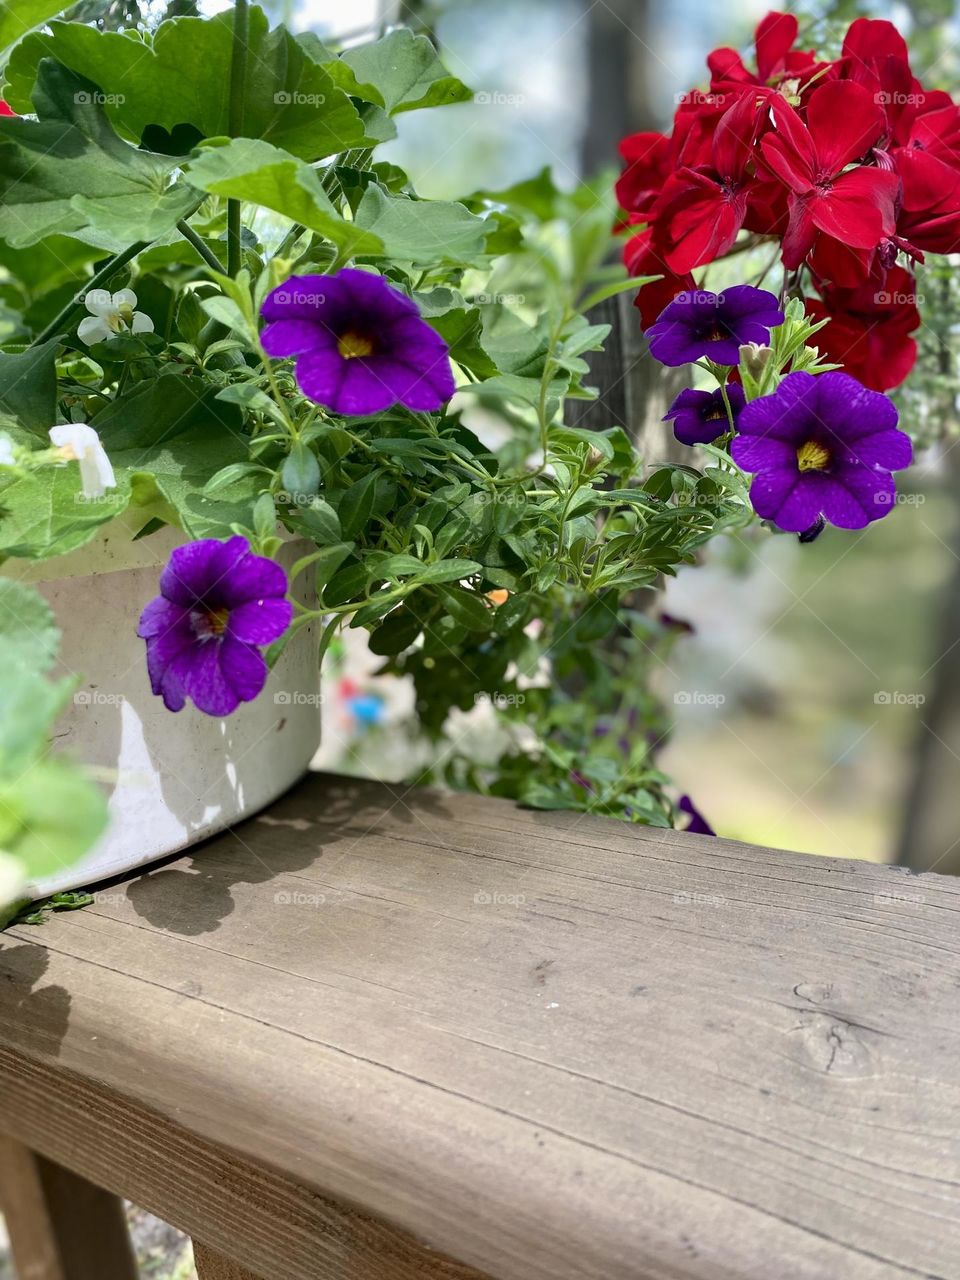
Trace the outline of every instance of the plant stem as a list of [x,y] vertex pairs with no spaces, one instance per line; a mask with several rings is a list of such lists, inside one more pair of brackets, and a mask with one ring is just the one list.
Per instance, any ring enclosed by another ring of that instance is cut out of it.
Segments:
[[[249,21],[247,0],[236,0],[234,11],[233,38],[232,45],[228,121],[230,137],[237,137],[242,133],[244,92],[245,88]],[[228,257],[227,268],[229,276],[236,277],[241,265],[241,208],[239,200],[227,199],[227,243]]]
[[[150,245],[149,242],[137,242],[109,260],[85,285],[84,294],[99,288],[119,270]],[[83,303],[74,297],[41,332],[31,345],[40,346],[63,329],[76,311],[82,309]]]
[[195,230],[184,220],[177,222],[177,228],[183,236],[195,249],[200,256],[211,269],[221,274],[225,273],[223,265]]

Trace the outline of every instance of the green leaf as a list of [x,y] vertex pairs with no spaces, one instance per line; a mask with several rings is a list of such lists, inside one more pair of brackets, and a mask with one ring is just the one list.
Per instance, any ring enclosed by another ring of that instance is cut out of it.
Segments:
[[18,354],[0,353],[0,411],[10,415],[23,427],[42,438],[45,445],[49,445],[47,430],[56,423],[57,382],[56,355],[60,339],[55,337],[41,346],[29,348]]
[[314,497],[308,505],[298,507],[295,514],[284,516],[286,524],[321,544],[331,544],[352,547],[352,544],[341,544],[342,531],[340,520],[337,513],[329,503],[320,497]]
[[366,190],[354,217],[357,226],[375,234],[383,242],[385,255],[396,259],[435,266],[440,263],[461,264],[471,263],[483,255],[485,239],[489,228],[483,219],[469,212],[464,205],[455,202],[414,200],[401,196],[389,196],[378,186],[371,185]]
[[128,247],[134,237],[150,241],[173,231],[177,221],[194,209],[199,196],[183,183],[170,183],[175,161],[130,147],[114,133],[98,100],[96,86],[48,58],[41,63],[36,94],[37,120],[0,118],[0,238],[16,248],[34,244],[54,232],[78,236],[115,252]]
[[445,588],[442,592],[443,605],[453,619],[471,631],[486,631],[491,629],[495,620],[493,611],[487,608],[482,599],[475,594],[459,588]]
[[294,442],[290,452],[283,465],[281,475],[281,482],[288,495],[298,498],[315,494],[320,484],[321,476],[319,463],[316,456],[310,448],[298,440]]
[[77,464],[47,467],[13,479],[0,487],[0,554],[36,559],[63,554],[85,544],[94,536],[99,526],[122,512],[130,500],[130,487],[123,477],[118,477],[118,487],[107,492],[101,500],[89,500],[84,498]]
[[219,490],[212,496],[203,492],[207,481],[217,470],[232,463],[248,461],[248,447],[245,437],[211,431],[203,437],[179,436],[152,449],[132,449],[111,454],[117,476],[130,484],[132,500],[146,517],[155,516],[178,525],[194,538],[229,537],[233,523],[251,527],[254,505],[263,487],[259,474],[251,474]]
[[0,782],[0,814],[15,814],[21,829],[7,850],[22,862],[30,879],[34,880],[64,870],[88,850],[106,827],[107,807],[104,795],[67,761],[48,757],[35,762],[14,781]]
[[414,109],[444,105],[472,100],[472,91],[443,67],[431,42],[427,37],[413,34],[408,28],[398,28],[379,41],[348,49],[341,58],[354,70],[358,80],[372,83],[382,96],[386,109],[392,114]]
[[410,610],[401,606],[388,615],[384,620],[369,636],[368,645],[371,652],[378,656],[391,656],[401,653],[414,643],[422,630],[422,621]]
[[[139,143],[146,127],[152,124],[171,131],[178,125],[192,125],[205,139],[230,135],[229,92],[233,10],[208,19],[184,17],[161,23],[149,43],[138,35],[100,31],[80,23],[52,23],[50,34],[35,34],[20,43],[7,70],[9,101],[15,110],[27,111],[39,59],[52,56],[95,83],[106,97],[109,117],[125,136]],[[250,8],[246,82],[239,136],[264,139],[310,162],[364,144],[366,134],[361,114],[334,78],[282,25],[270,31],[262,9]]]
[[434,584],[460,580],[482,571],[483,566],[474,560],[453,558],[439,561],[427,566],[423,566],[417,574],[417,581],[421,584]]
[[222,146],[202,148],[190,162],[188,172],[191,183],[211,194],[243,200],[268,208],[323,235],[347,254],[380,254],[384,245],[378,236],[345,219],[337,212],[323,188],[317,171],[290,153],[260,140],[241,138]]
[[53,665],[60,639],[60,632],[49,604],[34,590],[12,579],[0,577],[0,666],[13,665],[28,666],[39,672],[46,672]]
[[205,382],[171,371],[149,381],[138,384],[127,393],[111,401],[90,420],[109,453],[137,449],[150,450],[188,434],[196,438],[212,435],[237,436],[241,427],[241,415],[236,407],[222,402],[216,388]]
[[659,278],[659,276],[643,276],[639,277],[631,277],[615,281],[605,286],[599,287],[588,294],[579,305],[581,312],[588,311],[600,303],[623,292],[633,289],[639,289],[645,285]]
[[27,35],[33,29],[40,26],[59,13],[66,7],[61,0],[13,0],[13,3],[0,3],[0,54]]
[[338,504],[338,512],[344,534],[349,538],[355,538],[363,531],[372,513],[376,495],[376,485],[379,473],[373,471],[345,490]]

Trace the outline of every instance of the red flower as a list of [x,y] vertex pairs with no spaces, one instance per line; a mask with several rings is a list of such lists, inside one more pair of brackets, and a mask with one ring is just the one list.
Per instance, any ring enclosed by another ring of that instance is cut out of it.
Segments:
[[694,278],[690,273],[678,274],[671,271],[664,260],[663,252],[654,244],[654,228],[648,228],[628,240],[624,247],[624,262],[631,276],[660,275],[662,278],[640,288],[634,303],[640,311],[642,329],[648,328],[678,293],[695,288]]
[[884,115],[867,90],[852,82],[836,81],[819,86],[810,96],[805,126],[798,113],[783,100],[773,100],[772,110],[777,132],[765,134],[761,144],[764,161],[790,190],[790,222],[783,244],[783,262],[790,270],[799,266],[814,246],[818,230],[854,248],[875,249],[883,237],[892,235],[895,227],[894,204],[900,181],[894,173],[863,165],[845,172],[846,166],[865,155],[882,134],[885,124]]
[[799,30],[797,19],[791,14],[771,12],[758,25],[755,35],[757,74],[747,70],[739,53],[731,48],[719,48],[708,55],[707,62],[712,75],[711,84],[716,87],[727,82],[756,85],[773,86],[785,79],[798,79],[810,73],[816,66],[815,53],[792,50]]
[[671,169],[670,153],[672,140],[665,135],[653,132],[639,132],[622,139],[619,150],[627,165],[616,184],[616,195],[621,208],[637,214],[647,213],[661,192]]
[[894,164],[901,180],[902,192],[896,228],[898,245],[922,260],[924,251],[939,253],[956,252],[960,246],[960,171],[944,164],[931,153],[919,149],[901,148],[893,153]]
[[0,99],[0,117],[15,117],[17,113],[12,110],[12,109],[4,100]]
[[885,391],[900,384],[907,376],[915,363],[917,346],[910,334],[919,327],[921,320],[916,304],[915,280],[910,273],[898,266],[888,271],[881,287],[870,281],[853,290],[821,285],[822,299],[806,299],[806,311],[815,321],[826,318],[830,321],[813,339],[824,358],[843,366],[846,371],[872,390]]
[[746,218],[755,141],[758,124],[758,111],[755,94],[751,92],[742,95],[721,117],[713,133],[711,163],[695,168],[685,166],[669,177],[653,213],[667,245],[666,262],[673,272],[684,273],[724,255],[732,246]]

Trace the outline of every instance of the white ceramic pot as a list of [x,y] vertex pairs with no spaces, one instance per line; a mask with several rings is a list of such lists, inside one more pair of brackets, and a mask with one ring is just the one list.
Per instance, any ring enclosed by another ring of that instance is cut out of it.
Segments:
[[[85,548],[49,562],[8,561],[0,571],[36,585],[52,606],[62,633],[60,673],[80,676],[76,692],[56,726],[55,746],[95,769],[109,789],[110,826],[95,848],[79,863],[28,887],[31,898],[88,885],[191,846],[272,802],[304,773],[320,742],[320,706],[315,626],[304,627],[287,645],[259,697],[223,720],[205,716],[189,703],[180,713],[170,713],[151,691],[146,669],[144,642],[135,635],[140,611],[158,593],[158,573],[173,548],[186,540],[180,531],[167,528],[136,542],[121,520],[114,520]],[[309,545],[298,540],[286,543],[277,558],[288,567]]]

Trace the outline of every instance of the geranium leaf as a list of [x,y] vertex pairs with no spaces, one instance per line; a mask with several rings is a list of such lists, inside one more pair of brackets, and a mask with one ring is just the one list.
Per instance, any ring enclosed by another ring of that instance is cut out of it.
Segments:
[[[147,126],[158,125],[172,135],[177,126],[192,125],[206,139],[230,134],[228,105],[232,38],[232,10],[210,19],[184,17],[161,23],[149,45],[133,34],[100,31],[79,23],[51,23],[50,33],[34,34],[18,45],[7,70],[9,101],[14,109],[27,110],[39,59],[50,55],[96,83],[105,98],[109,118],[127,137],[139,142]],[[282,25],[270,31],[262,9],[250,9],[247,70],[240,135],[268,140],[309,161],[363,144],[366,135],[361,114],[334,78]]]
[[42,437],[45,444],[49,443],[46,437],[47,430],[56,422],[57,378],[55,360],[60,338],[54,338],[41,346],[29,348],[17,354],[0,353],[0,410],[12,416],[20,426]]
[[469,212],[461,203],[440,201],[416,201],[400,196],[387,195],[379,186],[370,185],[366,190],[356,212],[356,225],[379,236],[389,257],[417,263],[436,263],[441,261],[460,264],[470,263],[483,255],[486,235],[491,229],[483,219]]
[[200,197],[183,183],[170,186],[174,160],[145,153],[123,142],[112,129],[97,98],[97,87],[49,58],[42,62],[35,92],[38,121],[0,117],[0,237],[16,248],[33,244],[53,232],[71,234],[114,251],[130,246],[132,228],[141,239],[155,239],[173,230],[177,221],[191,211]]
[[384,245],[378,236],[341,217],[324,191],[316,170],[290,153],[263,141],[243,138],[233,140],[221,147],[204,147],[189,163],[189,178],[194,185],[212,194],[248,201],[277,212],[322,235],[350,254],[380,254]]
[[392,114],[414,109],[444,105],[472,100],[472,91],[443,66],[430,40],[405,28],[398,28],[380,40],[348,49],[341,57],[354,71],[359,81],[373,84],[381,95],[387,110]]

